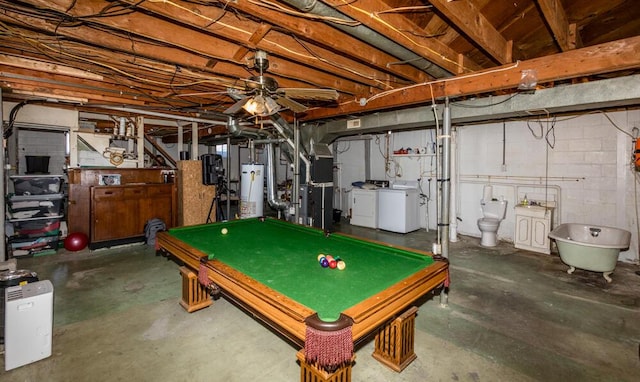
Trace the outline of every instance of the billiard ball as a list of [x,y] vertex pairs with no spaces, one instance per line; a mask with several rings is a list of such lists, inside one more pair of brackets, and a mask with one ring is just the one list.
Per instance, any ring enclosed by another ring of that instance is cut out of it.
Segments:
[[222,234],[225,235],[228,233],[228,229],[226,228],[222,228],[221,231]]
[[322,254],[319,254],[317,258],[319,262],[324,256],[325,258],[325,255],[321,253]]
[[344,270],[346,267],[346,263],[343,261],[338,261],[336,267],[337,265],[337,269],[342,270]]
[[320,261],[321,266],[324,268],[328,267],[329,265],[329,261],[325,258]]
[[335,269],[337,265],[337,262],[334,260],[330,260],[329,262],[329,266],[331,269]]
[[327,255],[324,257],[326,257],[328,261],[330,261],[334,259],[335,258],[331,255]]

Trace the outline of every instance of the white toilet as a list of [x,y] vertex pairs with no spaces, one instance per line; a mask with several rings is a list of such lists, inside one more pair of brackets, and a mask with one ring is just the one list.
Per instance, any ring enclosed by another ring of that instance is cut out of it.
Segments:
[[481,246],[492,247],[497,245],[497,233],[500,223],[505,217],[506,214],[507,200],[491,200],[485,201],[484,198],[481,202],[481,208],[484,216],[477,221],[481,234]]

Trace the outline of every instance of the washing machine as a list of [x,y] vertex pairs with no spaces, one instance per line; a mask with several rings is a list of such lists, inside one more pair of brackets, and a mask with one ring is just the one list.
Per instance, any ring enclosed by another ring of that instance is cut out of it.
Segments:
[[419,193],[417,181],[406,181],[404,182],[391,184],[389,188],[384,188],[378,189],[378,228],[383,230],[400,233],[407,233],[420,229],[419,214]]

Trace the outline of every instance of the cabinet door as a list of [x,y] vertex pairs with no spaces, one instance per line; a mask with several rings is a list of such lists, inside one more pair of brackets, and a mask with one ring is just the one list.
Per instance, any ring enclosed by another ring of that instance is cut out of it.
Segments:
[[89,228],[91,225],[90,209],[91,205],[90,192],[90,187],[88,186],[78,184],[70,183],[69,188],[67,214],[68,233],[79,232],[85,233],[88,236],[90,236]]
[[135,194],[131,195],[124,187],[110,187],[93,187],[91,192],[92,194],[92,203],[91,214],[92,218],[91,231],[91,241],[95,242],[125,238],[136,236],[142,234],[142,230],[138,230],[139,214],[139,199]]
[[516,223],[515,236],[514,243],[516,247],[521,246],[531,246],[531,217],[516,215]]
[[144,225],[149,219],[158,218],[162,220],[167,227],[171,227],[172,223],[173,211],[172,206],[173,196],[172,191],[173,185],[169,184],[162,184],[164,185],[151,186],[147,187],[146,196],[141,200],[140,207],[140,223],[142,232],[144,232]]
[[531,245],[534,247],[542,249],[549,253],[550,249],[550,240],[548,237],[550,230],[550,221],[545,218],[533,218],[531,224],[532,224]]

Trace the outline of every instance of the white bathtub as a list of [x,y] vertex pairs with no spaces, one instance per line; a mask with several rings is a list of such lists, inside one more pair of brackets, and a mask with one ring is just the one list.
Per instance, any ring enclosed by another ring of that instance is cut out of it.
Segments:
[[549,237],[555,241],[562,261],[571,267],[566,272],[570,274],[577,268],[602,273],[607,282],[612,282],[610,275],[616,267],[620,251],[629,247],[631,235],[629,231],[611,227],[581,224],[577,223],[566,223],[558,226],[550,232]]

